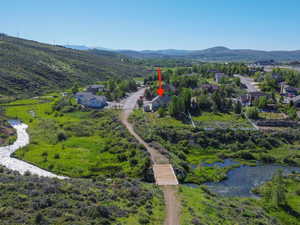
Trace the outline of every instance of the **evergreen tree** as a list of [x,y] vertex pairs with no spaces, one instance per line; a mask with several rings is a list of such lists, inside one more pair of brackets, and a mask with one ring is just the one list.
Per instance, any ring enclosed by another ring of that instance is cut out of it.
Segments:
[[237,101],[234,105],[234,112],[237,114],[241,114],[242,110],[242,106],[240,101]]
[[75,94],[79,91],[79,87],[77,83],[75,83],[72,88],[72,93]]
[[176,108],[178,103],[176,102],[178,101],[177,96],[173,96],[170,103],[168,107],[169,114],[173,117],[175,117],[177,112]]
[[144,99],[139,98],[137,102],[138,103],[138,107],[141,108],[142,108],[144,103],[143,100]]
[[191,107],[191,90],[189,89],[185,89],[187,88],[183,89],[181,97],[183,98],[184,106],[184,112],[190,111]]
[[282,207],[286,205],[286,201],[284,184],[283,179],[282,170],[278,170],[273,179],[272,184],[273,182],[272,188],[271,197],[272,202],[275,207]]
[[151,100],[152,99],[152,95],[151,90],[147,88],[145,91],[145,94],[144,95],[147,100]]

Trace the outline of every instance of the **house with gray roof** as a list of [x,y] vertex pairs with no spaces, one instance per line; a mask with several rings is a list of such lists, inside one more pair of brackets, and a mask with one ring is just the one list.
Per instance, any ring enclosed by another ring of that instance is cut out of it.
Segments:
[[105,96],[98,96],[93,94],[89,92],[79,92],[77,93],[76,93],[75,97],[77,101],[77,103],[82,105],[86,107],[93,108],[98,108],[96,109],[104,108],[107,104],[106,100],[107,101]]

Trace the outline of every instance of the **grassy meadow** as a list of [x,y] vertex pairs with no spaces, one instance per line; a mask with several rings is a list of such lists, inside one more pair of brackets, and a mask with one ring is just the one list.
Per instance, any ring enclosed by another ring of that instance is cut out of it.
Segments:
[[201,128],[221,128],[225,129],[230,128],[253,128],[249,121],[241,116],[233,113],[220,113],[204,112],[199,116],[192,117],[197,126]]
[[94,111],[80,110],[76,108],[68,106],[63,107],[58,111],[53,109],[56,103],[53,101],[47,103],[12,106],[6,107],[6,116],[12,118],[17,118],[29,125],[28,133],[29,132],[31,141],[29,145],[15,152],[14,156],[56,173],[72,177],[88,177],[101,175],[109,177],[122,177],[126,176],[143,178],[150,163],[148,155],[143,147],[136,142],[122,125],[118,122],[118,112],[112,110]]

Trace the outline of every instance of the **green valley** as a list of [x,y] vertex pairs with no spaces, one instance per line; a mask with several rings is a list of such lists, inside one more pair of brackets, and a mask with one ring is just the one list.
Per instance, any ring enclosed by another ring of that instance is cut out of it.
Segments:
[[[95,111],[81,109],[74,103],[70,104],[69,100],[65,98],[65,106],[59,111],[54,110],[56,102],[52,101],[45,103],[14,106],[14,103],[10,103],[6,110],[6,116],[20,119],[29,125],[29,133],[31,140],[31,144],[17,151],[14,156],[56,173],[73,177],[90,177],[100,175],[111,177],[122,177],[126,176],[140,178],[146,177],[147,170],[150,163],[147,154],[144,149],[133,140],[125,129],[118,121],[118,112],[113,110]],[[16,104],[21,103],[18,100]]]

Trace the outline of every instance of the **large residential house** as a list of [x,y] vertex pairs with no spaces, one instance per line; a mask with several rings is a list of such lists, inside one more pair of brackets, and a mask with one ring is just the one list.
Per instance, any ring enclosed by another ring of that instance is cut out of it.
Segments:
[[92,92],[90,93],[96,94],[98,92],[103,92],[105,88],[105,86],[103,85],[91,85],[87,87],[86,90],[88,92]]
[[79,92],[77,93],[76,93],[75,97],[77,101],[77,103],[82,105],[86,107],[92,108],[96,108],[98,109],[103,108],[107,105],[106,98],[105,96],[98,96],[93,94],[89,92]]
[[218,84],[219,83],[223,80],[222,79],[227,77],[227,75],[223,73],[215,73],[215,80]]
[[144,111],[147,112],[153,112],[157,110],[158,110],[159,107],[163,107],[167,105],[171,99],[171,97],[167,95],[162,95],[164,96],[157,96],[144,106]]
[[263,92],[250,92],[244,95],[240,96],[239,100],[243,106],[251,106],[254,102],[256,100],[260,97],[264,96],[269,97],[269,95]]
[[294,97],[299,95],[300,89],[298,88],[293,87],[286,84],[287,83],[282,82],[281,85],[281,90],[280,94],[287,97]]

